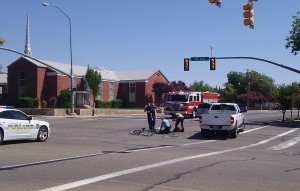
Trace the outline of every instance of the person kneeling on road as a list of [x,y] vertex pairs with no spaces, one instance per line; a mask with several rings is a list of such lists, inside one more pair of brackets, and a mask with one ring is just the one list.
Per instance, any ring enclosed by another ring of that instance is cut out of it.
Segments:
[[[174,132],[184,132],[184,128],[183,124],[184,120],[184,116],[180,113],[176,113],[175,116],[174,121],[176,121],[175,123],[175,127],[173,131]],[[178,128],[179,122],[181,125],[181,129]]]
[[170,133],[171,125],[169,121],[170,120],[168,120],[163,117],[162,119],[161,126],[157,128],[156,128],[155,132],[161,134],[168,134]]

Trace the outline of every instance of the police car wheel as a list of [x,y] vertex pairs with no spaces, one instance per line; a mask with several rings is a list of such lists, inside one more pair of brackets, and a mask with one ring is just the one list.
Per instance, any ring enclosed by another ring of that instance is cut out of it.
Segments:
[[3,141],[3,137],[4,135],[2,129],[0,129],[0,145],[1,145]]
[[37,138],[37,141],[41,142],[45,142],[47,139],[49,134],[48,129],[46,126],[41,126],[43,127],[40,127]]

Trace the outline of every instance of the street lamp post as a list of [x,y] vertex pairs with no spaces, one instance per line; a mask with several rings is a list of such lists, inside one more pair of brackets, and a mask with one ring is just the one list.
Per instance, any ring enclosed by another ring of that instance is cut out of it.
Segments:
[[73,79],[74,81],[73,76],[73,72],[72,55],[72,39],[71,20],[70,18],[63,10],[56,6],[48,4],[49,3],[45,3],[41,4],[44,6],[48,6],[53,7],[57,9],[63,13],[68,19],[69,23],[69,36],[70,40],[69,38],[70,48],[70,60],[71,64],[70,75],[71,91],[71,110],[70,114],[74,114],[74,94]]
[[212,55],[213,49],[213,47],[215,46],[211,45],[210,44],[211,52],[211,58],[213,54]]

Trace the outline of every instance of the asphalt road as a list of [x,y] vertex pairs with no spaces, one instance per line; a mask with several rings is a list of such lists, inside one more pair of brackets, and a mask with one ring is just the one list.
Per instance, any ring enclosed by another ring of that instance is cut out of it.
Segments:
[[282,113],[274,111],[258,111],[246,113],[246,130],[235,139],[224,135],[220,135],[205,139],[201,136],[197,119],[185,119],[185,132],[167,135],[155,134],[151,137],[128,135],[129,130],[147,127],[146,116],[99,117],[72,117],[64,118],[48,117],[42,118],[51,124],[51,134],[47,142],[41,143],[30,141],[19,141],[7,142],[0,146],[0,191],[37,191],[41,190],[56,191],[62,190],[83,191],[96,191],[103,190],[116,191],[120,190],[141,191],[148,190],[155,191],[236,190],[251,191],[255,190],[276,191],[300,190],[300,132],[298,123],[281,123]]

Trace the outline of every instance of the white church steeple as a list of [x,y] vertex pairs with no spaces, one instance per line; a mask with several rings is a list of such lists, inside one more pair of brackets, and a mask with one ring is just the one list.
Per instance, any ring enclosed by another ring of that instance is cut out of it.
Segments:
[[31,50],[30,41],[29,26],[29,17],[27,13],[27,20],[26,35],[26,40],[24,54],[29,55],[27,56],[31,56]]

